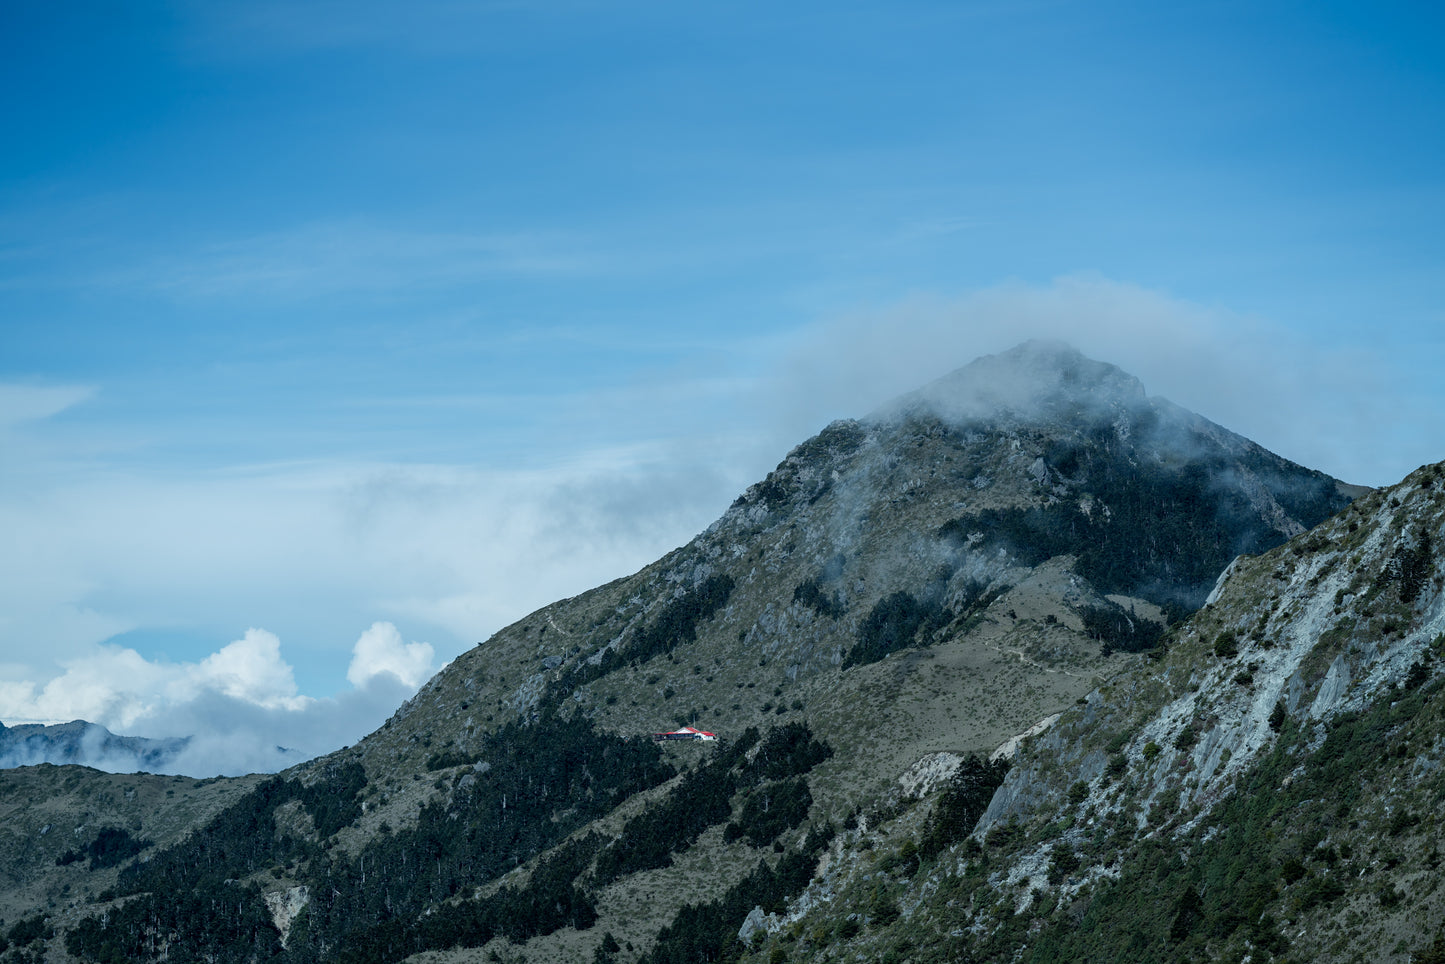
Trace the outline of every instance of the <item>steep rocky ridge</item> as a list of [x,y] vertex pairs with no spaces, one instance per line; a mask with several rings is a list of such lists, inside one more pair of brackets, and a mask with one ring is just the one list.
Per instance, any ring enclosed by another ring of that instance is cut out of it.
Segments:
[[[422,761],[440,748],[461,748],[510,713],[533,712],[544,700],[571,699],[602,725],[618,732],[645,733],[695,719],[722,732],[736,732],[799,700],[809,716],[840,705],[850,712],[875,681],[898,703],[897,676],[931,672],[950,693],[981,669],[973,664],[952,674],[954,653],[935,647],[905,668],[860,665],[857,673],[838,673],[878,604],[895,592],[909,593],[918,609],[939,609],[919,625],[916,642],[973,639],[968,652],[991,654],[999,672],[1021,665],[1034,677],[1089,678],[1116,665],[1099,656],[1100,625],[1085,627],[1083,610],[1111,608],[1107,593],[1144,615],[1164,607],[1176,616],[1200,604],[1225,564],[1239,551],[1256,551],[1305,530],[1348,502],[1337,482],[1293,465],[1208,422],[1145,394],[1136,379],[1059,346],[1030,344],[1003,356],[987,358],[862,421],[835,423],[799,447],[697,539],[633,576],[542,609],[456,660],[361,749],[364,759]],[[665,610],[727,580],[723,605],[653,654],[631,655]],[[987,723],[1000,741],[1038,718],[1032,705],[1016,718]],[[1005,387],[1010,408],[961,413]],[[620,657],[608,673],[588,679],[609,650]],[[1057,680],[1070,695],[1078,686]]]
[[[1302,468],[1144,391],[1135,378],[1059,345],[1030,344],[974,364],[861,420],[836,422],[797,448],[699,537],[634,575],[537,611],[456,659],[365,741],[265,782],[171,853],[155,847],[117,879],[117,909],[84,925],[74,951],[88,960],[124,945],[132,957],[172,941],[236,960],[284,953],[288,959],[396,960],[427,946],[429,958],[471,959],[455,942],[539,960],[576,960],[594,951],[634,960],[674,918],[676,893],[723,901],[718,920],[756,903],[779,915],[824,859],[831,868],[808,900],[824,915],[864,860],[858,848],[905,825],[930,834],[926,808],[908,807],[898,779],[926,793],[971,752],[986,753],[1080,700],[1145,705],[1120,678],[1155,653],[1161,636],[1204,601],[1235,554],[1264,552],[1346,506],[1351,493],[1334,479]],[[233,916],[163,924],[162,892],[200,903],[215,886],[240,887]],[[667,835],[698,800],[718,804],[718,812],[653,858],[638,841]],[[723,736],[723,745],[651,745],[647,734],[691,722]],[[1008,815],[1023,816],[1043,781],[1007,783]],[[524,923],[519,907],[552,906],[549,918]],[[270,908],[287,907],[285,950]],[[783,918],[771,916],[752,940],[768,941]],[[1065,732],[1063,720],[1028,746]],[[602,950],[606,933],[621,941],[618,951]]]
[[[833,882],[834,900],[773,919],[769,947],[785,948],[789,960],[907,957],[917,960],[1154,960],[1434,961],[1445,946],[1445,892],[1440,891],[1440,803],[1445,800],[1445,567],[1436,549],[1445,537],[1445,465],[1425,466],[1391,489],[1375,492],[1290,544],[1233,563],[1206,607],[1173,632],[1160,650],[1079,701],[1045,731],[1026,741],[971,837],[933,864],[899,875],[897,855],[918,834],[904,816],[867,842],[879,860],[853,846],[851,876]],[[901,911],[890,921],[871,916],[880,886]],[[852,916],[871,924],[840,943],[837,926]]]

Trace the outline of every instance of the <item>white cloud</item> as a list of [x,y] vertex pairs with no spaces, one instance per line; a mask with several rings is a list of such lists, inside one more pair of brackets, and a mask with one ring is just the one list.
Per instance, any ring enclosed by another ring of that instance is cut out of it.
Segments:
[[79,386],[46,386],[9,383],[0,383],[0,428],[22,423],[49,418],[85,401],[95,393],[94,388]]
[[859,414],[985,354],[997,353],[1030,338],[1057,338],[1139,377],[1150,394],[1164,396],[1293,460],[1352,482],[1381,485],[1397,481],[1421,463],[1440,459],[1439,440],[1445,436],[1445,416],[1426,394],[1439,391],[1410,374],[1427,368],[1376,349],[1364,328],[1348,342],[1327,343],[1255,317],[1175,298],[1166,293],[1093,275],[1072,275],[1042,286],[1011,282],[952,298],[922,297],[822,322],[798,334],[780,364],[764,404],[781,413],[794,435],[814,431],[830,418]]
[[[432,648],[426,643],[404,644],[398,630],[389,623],[375,623],[358,638],[350,678],[354,687],[327,699],[298,695],[292,667],[283,660],[277,635],[256,627],[200,661],[175,663],[147,660],[133,649],[104,645],[68,662],[63,673],[40,685],[30,682],[0,682],[0,717],[9,722],[63,722],[79,719],[97,723],[118,734],[154,738],[185,737],[190,741],[182,753],[159,770],[200,776],[276,770],[353,742],[376,728],[431,675]],[[124,753],[107,756],[97,755],[84,762],[102,769],[134,767],[136,757]]]
[[389,674],[408,687],[417,688],[432,674],[434,651],[430,644],[422,642],[404,643],[400,633],[391,622],[375,622],[360,636],[353,649],[353,657],[347,672],[347,679],[357,687],[363,686],[376,676]]
[[231,643],[202,661],[194,674],[194,683],[199,688],[212,689],[229,697],[270,709],[298,709],[306,705],[307,699],[298,696],[292,668],[280,658],[280,640],[273,634],[262,629],[250,628],[242,639]]
[[[47,680],[79,660],[96,659],[98,644],[127,629],[175,629],[190,638],[224,632],[226,626],[262,625],[285,639],[292,661],[310,674],[297,688],[258,640],[239,640],[222,653],[186,651],[184,640],[168,640],[171,659],[205,663],[212,689],[255,701],[263,690],[277,703],[341,686],[358,621],[416,626],[440,663],[533,609],[638,569],[710,523],[748,480],[732,466],[719,470],[698,453],[636,449],[592,453],[546,469],[491,472],[471,468],[421,465],[284,465],[218,474],[96,475],[42,487],[0,486],[0,531],[8,531],[18,551],[0,555],[0,650],[6,661],[0,681]],[[373,652],[351,660],[350,680],[389,670],[402,680],[416,680],[424,661],[413,643],[392,652],[388,663]],[[28,713],[56,719],[69,710]]]
[[96,646],[86,657],[68,660],[64,673],[41,685],[27,681],[6,683],[0,690],[0,717],[10,722],[61,722],[82,718],[112,728],[124,729],[151,711],[166,698],[166,692],[178,679],[178,668],[147,661],[132,649],[110,646]]
[[298,695],[292,669],[280,656],[280,640],[271,632],[252,628],[240,639],[199,661],[174,663],[148,660],[132,648],[103,644],[65,662],[64,672],[41,685],[30,682],[0,683],[0,719],[55,722],[83,719],[123,733],[131,731],[156,714],[212,692],[265,709],[301,710],[311,701]]
[[144,721],[144,735],[187,735],[191,740],[165,771],[197,776],[274,771],[354,743],[384,722],[415,691],[387,673],[370,679],[365,686],[344,691],[332,697],[312,699],[293,709],[268,708],[211,691],[203,692],[195,699],[160,710]]
[[[1044,285],[1006,284],[952,298],[919,298],[840,318],[748,347],[747,365],[768,374],[749,378],[709,369],[696,375],[709,393],[701,405],[676,383],[615,390],[584,419],[596,442],[579,451],[539,436],[532,468],[503,471],[463,465],[322,463],[238,467],[207,475],[166,467],[76,472],[64,456],[0,474],[0,527],[15,548],[0,556],[0,718],[91,719],[128,733],[200,719],[197,708],[212,704],[244,724],[272,760],[301,713],[315,732],[352,740],[363,717],[378,724],[391,709],[378,696],[414,688],[429,669],[533,609],[637,570],[700,531],[790,448],[835,418],[857,416],[977,357],[1034,337],[1059,338],[1141,377],[1146,387],[1294,459],[1351,481],[1384,484],[1445,453],[1426,450],[1444,437],[1441,405],[1410,402],[1425,392],[1399,376],[1394,360],[1362,344],[1325,348],[1261,320],[1100,277],[1073,276]],[[220,649],[160,654],[100,644],[125,629],[178,627],[192,636],[266,625]],[[85,399],[85,389],[12,395],[8,410],[43,442],[47,416]],[[615,439],[650,432],[654,440],[623,447]],[[430,643],[404,642],[397,625]],[[314,699],[304,692],[343,692],[336,698]]]

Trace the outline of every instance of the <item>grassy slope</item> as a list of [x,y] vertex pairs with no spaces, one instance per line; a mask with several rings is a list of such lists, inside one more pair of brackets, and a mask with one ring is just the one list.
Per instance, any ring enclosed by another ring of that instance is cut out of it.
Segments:
[[88,871],[85,860],[57,867],[56,860],[68,851],[84,848],[103,827],[123,828],[138,838],[150,839],[158,848],[167,845],[238,798],[258,781],[256,777],[210,780],[140,774],[109,774],[78,766],[55,766],[49,764],[0,771],[0,898],[0,918],[11,921],[40,910],[62,917],[112,884],[117,870]]

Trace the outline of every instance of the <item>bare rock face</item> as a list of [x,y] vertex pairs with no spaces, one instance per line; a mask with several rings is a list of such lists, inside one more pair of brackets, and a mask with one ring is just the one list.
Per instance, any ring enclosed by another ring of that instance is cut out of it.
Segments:
[[745,919],[738,932],[738,940],[745,943],[751,940],[754,934],[766,930],[766,922],[767,918],[761,906],[755,906]]
[[269,892],[264,895],[264,900],[274,925],[279,933],[281,948],[286,947],[293,923],[299,914],[304,910],[310,899],[308,888],[304,885],[298,885],[282,891]]
[[924,796],[939,788],[956,772],[963,761],[963,757],[957,753],[941,752],[927,755],[907,770],[899,779],[899,788],[905,796]]
[[[1234,561],[1203,609],[1178,627],[1156,658],[1114,678],[1025,746],[976,829],[976,840],[1007,833],[1021,840],[1041,825],[1068,829],[992,855],[993,877],[1004,883],[1023,877],[1057,905],[1094,901],[1093,953],[1120,960],[1154,960],[1167,945],[1181,955],[1203,950],[1225,957],[1247,945],[1291,948],[1294,960],[1344,961],[1363,955],[1398,961],[1424,959],[1445,909],[1445,896],[1414,886],[1438,864],[1437,823],[1429,816],[1445,789],[1440,761],[1445,760],[1445,563],[1436,548],[1445,541],[1445,464],[1422,467],[1397,486],[1372,493],[1283,547]],[[1160,905],[1130,897],[1145,883],[1133,869],[1150,855],[1173,854],[1183,876],[1158,890]],[[1097,937],[1157,911],[1174,923],[1124,949]],[[1213,924],[1248,900],[1256,927],[1246,935]],[[1198,882],[1243,859],[1234,890],[1207,892]],[[1041,943],[1067,958],[1074,938],[1059,932]],[[1036,870],[1062,852],[1066,869],[1042,880]],[[1348,931],[1337,927],[1343,908],[1352,908]],[[974,928],[994,926],[980,916]]]

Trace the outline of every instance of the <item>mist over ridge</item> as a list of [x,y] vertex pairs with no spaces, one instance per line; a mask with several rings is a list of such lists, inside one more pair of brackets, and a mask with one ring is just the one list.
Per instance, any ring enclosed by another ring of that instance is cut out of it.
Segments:
[[[70,953],[90,962],[121,946],[127,959],[160,961],[154,948],[176,946],[238,964],[258,954],[290,961],[401,961],[423,951],[457,962],[478,951],[563,962],[585,946],[606,960],[628,943],[646,964],[708,956],[760,962],[783,952],[823,960],[832,941],[874,949],[904,917],[877,903],[878,886],[933,916],[935,886],[1000,888],[1045,858],[1024,850],[996,882],[977,853],[1015,854],[1009,823],[1062,804],[1113,813],[1148,788],[1114,790],[1129,765],[1127,732],[1101,758],[1088,719],[1117,720],[1167,692],[1194,710],[1204,698],[1246,714],[1205,739],[1191,766],[1214,783],[1243,769],[1296,714],[1338,698],[1341,682],[1300,668],[1312,633],[1277,596],[1297,593],[1312,628],[1329,583],[1337,610],[1366,589],[1312,560],[1274,569],[1268,614],[1240,623],[1274,558],[1324,558],[1333,539],[1357,543],[1380,571],[1368,592],[1393,599],[1389,633],[1429,618],[1384,652],[1396,677],[1434,624],[1431,536],[1395,505],[1427,513],[1434,474],[1395,499],[1343,485],[1147,392],[1135,377],[1057,343],[1031,342],[969,364],[858,419],[839,419],[800,443],[694,538],[638,571],[537,609],[449,662],[369,736],[268,777],[174,783],[138,774],[122,820],[90,824],[73,815],[115,789],[83,769],[23,767],[0,778],[57,785],[55,800],[18,807],[14,825],[41,842],[6,898],[25,908],[68,884],[78,896],[63,938]],[[1096,818],[1075,814],[1057,872],[1026,871],[1053,888],[1093,887],[1110,901],[1106,871],[1068,877],[1094,859],[1083,836]],[[430,655],[376,626],[356,657],[399,680]],[[1057,744],[1060,762],[1079,774],[1061,791],[1047,762],[1010,767],[1079,732],[1086,745]],[[1183,784],[1151,807],[1229,799],[1226,787],[1198,794]],[[1167,721],[1138,721],[1189,751],[1174,710]],[[691,892],[703,903],[679,909],[648,894]],[[1177,674],[1207,671],[1210,691],[1201,696]],[[656,740],[689,725],[717,740]],[[1009,946],[1008,930],[979,932],[980,947]],[[238,886],[234,913],[207,895]],[[1143,767],[1164,752],[1156,739],[1137,750]],[[961,949],[947,927],[925,946]],[[146,814],[159,797],[173,803],[162,822]],[[112,911],[95,910],[100,896],[128,898]],[[70,827],[52,844],[38,828]]]
[[[1228,559],[1301,531],[1319,517],[1320,506],[1342,506],[1340,483],[1271,455],[1258,446],[1161,398],[1147,395],[1141,381],[1112,364],[1088,358],[1064,341],[1036,340],[977,359],[860,417],[835,423],[818,436],[795,447],[775,472],[751,487],[703,535],[729,526],[747,506],[790,501],[802,479],[809,494],[808,517],[828,535],[814,552],[837,562],[879,509],[874,504],[908,456],[902,440],[923,433],[962,447],[953,477],[961,492],[949,500],[959,508],[977,506],[989,514],[983,530],[943,516],[927,525],[908,515],[890,524],[922,529],[902,547],[866,561],[865,581],[886,584],[931,565],[952,573],[934,592],[962,599],[975,586],[1001,585],[1009,565],[1037,565],[1086,534],[1109,541],[1089,505],[1114,499],[1143,478],[1134,468],[1121,476],[1109,460],[1120,454],[1156,471],[1153,496],[1199,516],[1190,526],[1229,534],[1221,540],[1202,539],[1200,557],[1166,564],[1189,577],[1155,575],[1158,547],[1124,560],[1089,549],[1079,558],[1101,594],[1124,593],[1179,614],[1198,605]],[[325,702],[299,698],[271,633],[247,633],[268,644],[246,684],[261,693],[273,677],[288,685],[280,694],[262,693],[277,705],[250,706],[235,693],[216,692],[193,707],[181,703],[161,714],[168,728],[193,745],[168,755],[161,772],[194,772],[226,758],[226,736],[205,724],[206,712],[262,739],[254,749],[219,766],[220,772],[241,773],[239,766],[271,772],[298,763],[298,751],[280,746],[299,726],[314,740],[335,728],[337,745],[361,735],[341,736],[339,713],[354,713],[422,682],[419,643],[407,646],[390,624],[378,623],[360,637],[352,665],[358,690]],[[77,762],[109,769],[158,769],[132,765],[130,757],[85,752],[90,740],[53,762]],[[1166,507],[1130,504],[1130,527],[1167,513]],[[1100,483],[1113,493],[1103,498],[1090,480],[1091,460],[1102,444]],[[926,538],[923,533],[941,526],[954,529],[942,542]],[[1232,514],[1236,520],[1218,529],[1217,511]],[[14,756],[16,762],[38,762],[41,758]]]

